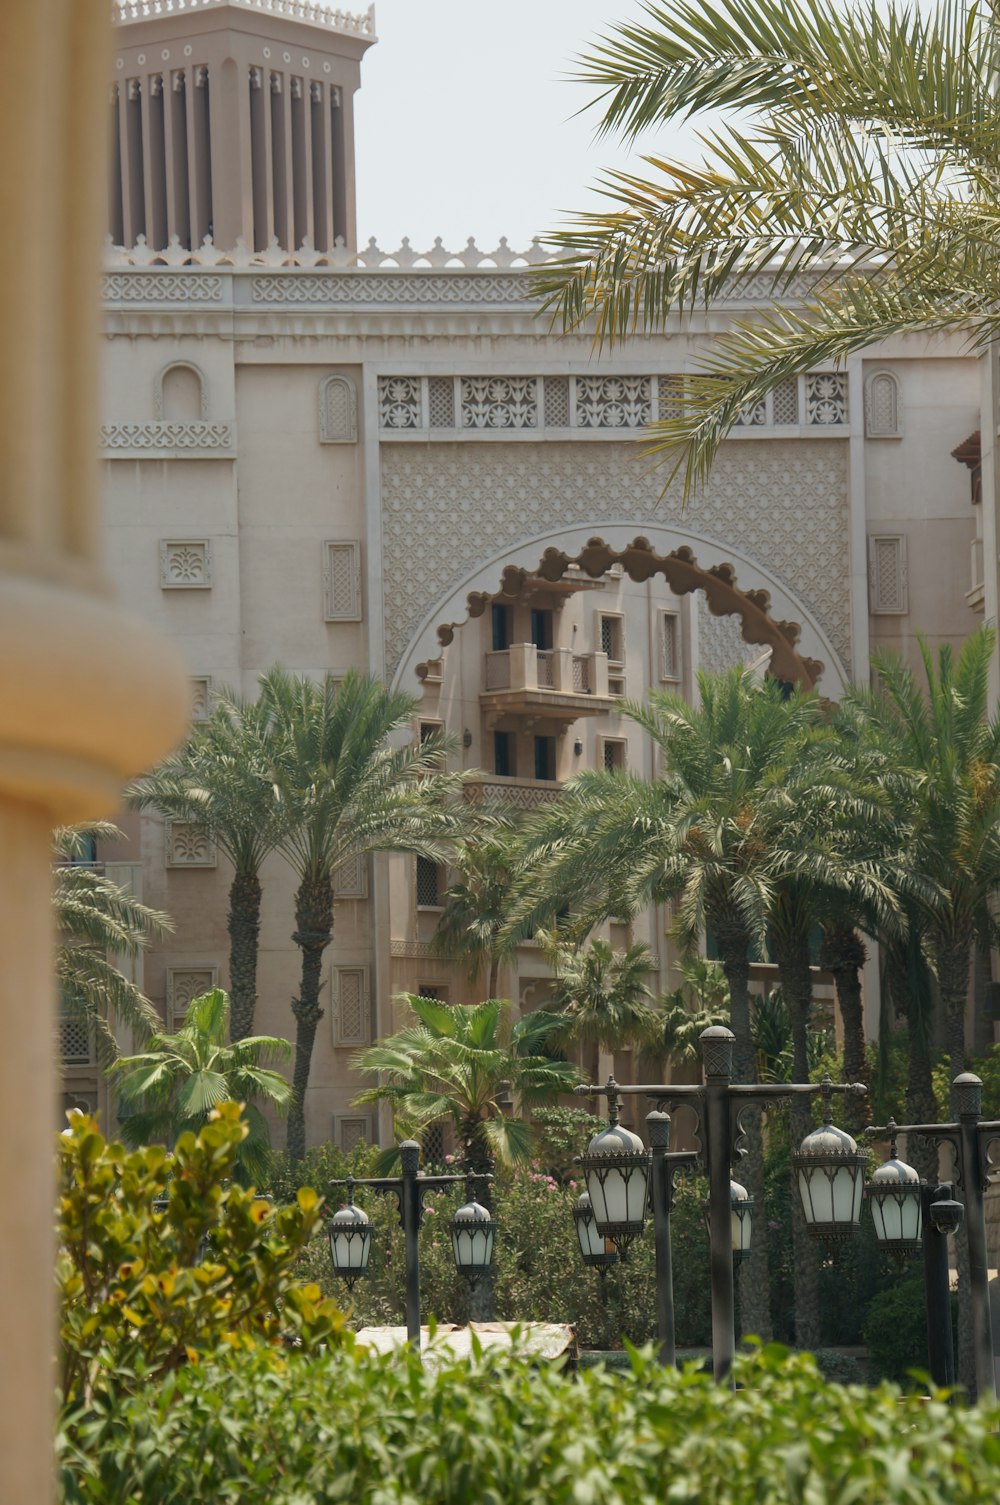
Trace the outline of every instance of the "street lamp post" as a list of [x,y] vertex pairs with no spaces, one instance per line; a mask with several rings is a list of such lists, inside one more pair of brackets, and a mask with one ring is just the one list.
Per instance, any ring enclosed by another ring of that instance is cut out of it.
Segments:
[[[963,1194],[969,1258],[969,1291],[977,1393],[980,1399],[995,1393],[995,1365],[989,1291],[984,1194],[988,1183],[989,1149],[991,1142],[1000,1142],[1000,1121],[982,1121],[982,1080],[969,1072],[958,1075],[952,1083],[952,1098],[958,1122],[939,1124],[890,1125],[866,1130],[867,1135],[891,1136],[914,1133],[927,1136],[938,1145],[947,1144],[954,1150],[958,1186]],[[942,1261],[947,1278],[945,1235],[958,1227],[949,1185],[936,1188],[922,1204],[936,1235],[927,1240],[932,1269],[929,1274],[925,1256],[925,1279],[928,1295],[928,1333],[932,1376],[940,1383],[950,1383],[939,1378],[946,1371],[944,1330],[945,1320],[940,1294]],[[950,1307],[946,1320],[950,1329]],[[951,1365],[949,1342],[948,1361]]]
[[610,1079],[605,1087],[583,1085],[575,1090],[580,1095],[604,1095],[615,1105],[614,1124],[620,1096],[635,1095],[654,1100],[658,1108],[675,1103],[691,1104],[699,1114],[702,1154],[688,1153],[685,1160],[703,1159],[708,1176],[713,1350],[713,1371],[718,1382],[728,1377],[735,1349],[735,1314],[733,1221],[735,1204],[730,1173],[733,1158],[746,1152],[736,1143],[743,1133],[739,1117],[746,1106],[801,1096],[822,1096],[827,1109],[825,1125],[807,1137],[794,1159],[807,1224],[813,1237],[838,1237],[857,1230],[860,1215],[862,1175],[866,1157],[851,1138],[830,1122],[830,1103],[833,1093],[867,1094],[864,1084],[836,1084],[826,1078],[819,1084],[745,1084],[732,1082],[734,1034],[722,1025],[704,1030],[700,1037],[704,1071],[704,1083],[622,1086]]
[[481,1278],[492,1261],[496,1225],[487,1209],[477,1202],[473,1188],[477,1182],[490,1183],[492,1176],[475,1172],[427,1177],[419,1174],[420,1145],[411,1139],[400,1145],[401,1175],[397,1177],[331,1180],[330,1188],[347,1187],[349,1203],[331,1218],[328,1227],[334,1271],[351,1285],[366,1272],[372,1236],[368,1215],[353,1205],[353,1191],[356,1186],[369,1187],[379,1195],[395,1195],[405,1242],[405,1310],[408,1342],[419,1350],[421,1329],[420,1302],[419,1232],[423,1219],[423,1200],[428,1192],[444,1190],[462,1181],[468,1186],[469,1202],[458,1210],[449,1224],[457,1271],[472,1283]]

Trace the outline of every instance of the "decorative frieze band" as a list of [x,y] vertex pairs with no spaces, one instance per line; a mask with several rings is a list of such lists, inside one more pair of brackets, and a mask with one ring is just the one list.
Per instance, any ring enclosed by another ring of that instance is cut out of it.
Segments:
[[111,458],[135,458],[153,453],[174,458],[211,456],[218,458],[234,458],[236,451],[235,424],[227,422],[192,421],[151,421],[143,422],[106,424],[101,427],[101,449]]
[[145,274],[130,273],[106,275],[103,280],[103,298],[110,303],[208,303],[221,301],[223,285],[221,276],[198,273],[174,273],[165,268],[157,272]]
[[121,25],[174,13],[193,12],[230,3],[250,11],[265,12],[269,15],[307,23],[312,26],[372,39],[376,39],[374,3],[361,13],[346,12],[320,0],[112,0],[111,13],[112,22]]
[[[384,376],[379,379],[379,425],[383,433],[421,435],[458,431],[566,429],[575,430],[605,430],[612,434],[641,429],[654,419],[675,416],[682,410],[683,373],[665,375],[491,376]],[[787,379],[759,402],[745,408],[735,424],[735,432],[755,429],[829,429],[848,425],[847,374],[824,371]]]

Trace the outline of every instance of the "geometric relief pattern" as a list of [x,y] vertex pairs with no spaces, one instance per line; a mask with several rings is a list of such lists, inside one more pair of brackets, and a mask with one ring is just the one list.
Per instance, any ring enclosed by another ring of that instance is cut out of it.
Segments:
[[760,564],[805,601],[850,669],[850,636],[846,445],[831,440],[771,440],[723,446],[704,490],[682,511],[675,487],[661,501],[662,475],[640,463],[634,443],[610,440],[603,444],[382,445],[382,521],[386,672],[392,675],[427,609],[480,566],[483,558],[549,530],[628,519],[641,534],[644,522],[673,523],[704,535],[718,545],[713,555],[698,549],[702,565],[727,561],[733,548]]
[[100,429],[100,445],[103,450],[126,458],[136,453],[221,451],[232,453],[235,443],[234,425],[224,422],[193,421],[162,421],[107,424]]
[[698,668],[715,673],[724,672],[734,667],[745,665],[760,657],[764,650],[760,644],[748,644],[742,639],[740,618],[733,616],[716,617],[711,614],[703,594],[699,593],[697,599],[698,621]]
[[70,1012],[61,1012],[58,1016],[59,1048],[59,1059],[63,1066],[93,1064],[95,1057],[94,1047],[90,1027],[85,1017]]
[[326,621],[360,621],[362,616],[360,541],[329,542],[324,545],[324,615]]
[[870,535],[868,541],[869,563],[869,587],[870,609],[873,614],[902,615],[908,611],[908,588],[906,558],[906,537],[901,535]]
[[203,540],[160,540],[160,586],[164,589],[206,589],[211,587],[211,562],[209,541]]
[[166,825],[166,866],[173,868],[214,868],[217,863],[215,844],[205,828],[197,823],[178,820],[167,820]]
[[865,406],[866,436],[871,437],[900,437],[902,432],[900,420],[899,386],[897,378],[893,372],[879,371],[868,377],[865,386]]
[[176,1024],[181,1021],[193,1000],[202,996],[217,986],[218,970],[215,966],[198,968],[180,967],[167,967],[166,995],[168,1024]]
[[336,898],[347,899],[347,898],[362,899],[367,897],[368,889],[367,877],[368,865],[366,854],[355,852],[339,863],[334,872],[334,893]]
[[379,414],[381,427],[391,429],[415,429],[421,426],[420,379],[405,377],[381,377],[379,381]]

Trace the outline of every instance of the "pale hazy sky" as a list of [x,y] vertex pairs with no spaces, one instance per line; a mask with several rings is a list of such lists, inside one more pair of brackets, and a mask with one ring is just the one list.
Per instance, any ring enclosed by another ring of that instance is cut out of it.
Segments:
[[515,250],[527,247],[532,235],[554,229],[564,212],[587,207],[591,186],[603,166],[624,166],[628,159],[616,142],[594,142],[595,112],[573,118],[593,93],[588,87],[565,81],[575,56],[615,22],[636,17],[639,0],[375,0],[378,41],[365,56],[356,110],[359,239],[363,245],[373,234],[384,251],[394,249],[406,234],[416,249],[426,249],[439,234],[450,249],[460,248],[472,234],[481,249],[492,249],[504,233]]

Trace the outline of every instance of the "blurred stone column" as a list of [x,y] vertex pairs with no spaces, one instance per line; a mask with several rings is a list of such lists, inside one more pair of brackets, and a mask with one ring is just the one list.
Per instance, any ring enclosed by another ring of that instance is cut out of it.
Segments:
[[0,1256],[0,1496],[5,1505],[40,1505],[51,1497],[54,1318],[52,1278],[53,1144],[56,1119],[51,905],[50,834],[54,824],[108,815],[125,780],[167,751],[183,735],[187,685],[180,665],[154,632],[116,607],[102,573],[96,454],[99,339],[98,272],[104,217],[108,106],[109,0],[6,0],[0,7],[0,54],[5,60],[5,85],[0,97],[0,628],[0,1022],[4,1044],[4,1090],[0,1097],[0,1176],[6,1211]]

